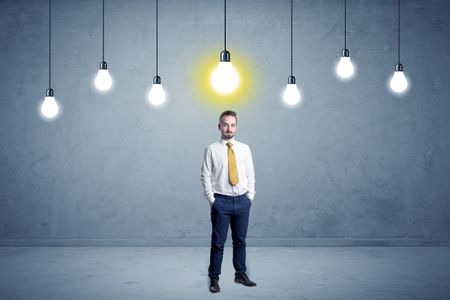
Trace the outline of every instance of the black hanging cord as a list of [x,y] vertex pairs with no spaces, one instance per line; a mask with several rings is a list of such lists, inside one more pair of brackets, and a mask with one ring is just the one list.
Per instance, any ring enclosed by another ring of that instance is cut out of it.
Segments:
[[398,0],[398,64],[400,64],[400,0]]
[[291,43],[291,76],[293,76],[293,0],[291,0],[291,14],[290,25],[291,37],[290,35]]
[[346,0],[344,0],[344,49],[347,49],[346,44],[346,6],[347,8],[346,4]]
[[226,50],[226,0],[224,0],[224,50]]
[[156,76],[158,76],[158,0],[156,0]]
[[105,1],[103,0],[102,11],[102,62],[104,62],[104,50],[105,46],[104,31],[105,25],[104,21],[105,11]]
[[51,89],[51,0],[49,0],[49,79],[49,89]]

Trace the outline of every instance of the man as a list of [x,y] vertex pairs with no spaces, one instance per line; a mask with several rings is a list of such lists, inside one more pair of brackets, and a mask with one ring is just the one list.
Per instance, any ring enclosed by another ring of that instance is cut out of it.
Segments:
[[248,286],[257,286],[254,282],[250,280],[246,274],[246,266],[245,262],[246,256],[246,237],[249,219],[249,212],[255,193],[255,182],[252,156],[249,146],[234,139],[237,129],[237,116],[235,112],[227,110],[220,115],[218,127],[221,133],[220,140],[210,145],[205,149],[202,167],[201,178],[205,195],[211,205],[212,235],[211,239],[210,262],[208,273],[210,280],[210,290],[213,294],[221,291],[218,283],[220,274],[224,248],[229,226],[231,226],[233,245],[233,265],[235,269],[235,282]]

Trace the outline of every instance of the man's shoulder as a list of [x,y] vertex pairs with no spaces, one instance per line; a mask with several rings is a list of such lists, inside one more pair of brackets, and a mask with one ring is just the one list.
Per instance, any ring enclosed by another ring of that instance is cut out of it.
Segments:
[[219,141],[216,141],[212,143],[207,146],[206,145],[206,149],[213,149],[222,145],[220,143]]
[[235,143],[240,147],[250,149],[249,145],[245,143],[235,140]]

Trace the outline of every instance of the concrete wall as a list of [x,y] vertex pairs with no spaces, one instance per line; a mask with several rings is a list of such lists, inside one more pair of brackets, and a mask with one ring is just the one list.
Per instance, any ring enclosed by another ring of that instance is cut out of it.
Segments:
[[252,75],[252,92],[245,105],[210,105],[199,99],[193,73],[204,57],[218,54],[223,48],[223,2],[208,0],[160,0],[160,74],[169,97],[164,108],[156,109],[146,104],[146,94],[154,75],[155,46],[154,1],[106,0],[106,61],[115,80],[114,90],[107,94],[99,94],[90,86],[101,59],[101,1],[53,0],[53,90],[64,111],[56,122],[45,122],[39,116],[37,108],[47,89],[48,38],[47,1],[11,1],[0,1],[0,90],[0,245],[208,245],[210,233],[209,205],[202,195],[200,169],[204,146],[218,139],[217,118],[221,111],[230,108],[238,112],[239,124],[238,138],[252,147],[256,173],[256,197],[252,209],[248,235],[250,245],[260,245],[332,243],[357,244],[411,240],[419,244],[448,243],[450,236],[450,59],[450,6],[447,1],[402,1],[402,62],[412,84],[409,93],[402,97],[393,96],[386,86],[397,60],[396,1],[348,1],[347,46],[359,72],[352,82],[342,82],[336,79],[333,69],[343,46],[343,1],[296,0],[294,22],[294,71],[305,102],[299,107],[290,110],[282,104],[280,96],[289,76],[289,1],[251,0],[228,0],[228,44],[232,57],[247,62]]

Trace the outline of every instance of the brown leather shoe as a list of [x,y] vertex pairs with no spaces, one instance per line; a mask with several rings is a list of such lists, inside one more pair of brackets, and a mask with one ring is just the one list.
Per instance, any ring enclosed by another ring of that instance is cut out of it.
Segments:
[[210,285],[209,289],[211,293],[216,293],[220,292],[220,287],[218,283],[218,279],[211,279],[210,284]]
[[236,283],[240,283],[244,285],[249,287],[256,286],[256,283],[250,280],[246,274],[244,273],[241,274],[235,277],[235,281]]

